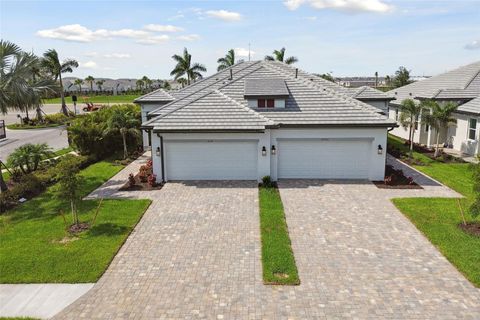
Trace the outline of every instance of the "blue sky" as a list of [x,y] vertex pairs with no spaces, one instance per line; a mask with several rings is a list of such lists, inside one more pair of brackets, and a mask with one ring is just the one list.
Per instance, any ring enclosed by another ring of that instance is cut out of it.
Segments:
[[62,58],[74,58],[80,62],[80,67],[71,75],[81,77],[90,76],[115,78],[148,76],[152,78],[168,78],[174,64],[170,56],[187,46],[195,62],[206,64],[209,75],[216,70],[216,60],[233,47],[244,60],[250,42],[253,59],[262,59],[274,49],[287,47],[287,54],[299,57],[298,67],[310,72],[333,72],[334,76],[356,75],[391,74],[400,66],[405,66],[416,75],[432,75],[480,59],[480,1],[398,1],[376,0],[298,0],[276,1],[8,1],[0,0],[0,38],[15,42],[23,48],[39,54],[50,48],[56,48]]

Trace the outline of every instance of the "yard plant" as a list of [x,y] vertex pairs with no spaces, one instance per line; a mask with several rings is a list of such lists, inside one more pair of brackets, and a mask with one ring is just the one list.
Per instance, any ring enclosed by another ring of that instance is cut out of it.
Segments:
[[260,225],[261,231],[262,255],[263,277],[264,283],[269,284],[296,285],[300,283],[297,269],[289,235],[282,202],[278,189],[272,186],[260,186],[259,191]]

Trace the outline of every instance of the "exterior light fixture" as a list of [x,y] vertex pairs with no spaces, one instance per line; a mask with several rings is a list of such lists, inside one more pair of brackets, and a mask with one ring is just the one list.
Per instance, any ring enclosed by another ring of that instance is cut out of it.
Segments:
[[377,152],[379,155],[383,154],[383,149],[381,145],[379,143],[378,147]]
[[262,148],[262,156],[266,156],[267,154],[266,148],[264,145]]
[[276,149],[275,145],[272,145],[271,150],[271,154],[274,155],[276,154]]
[[157,147],[156,150],[156,156],[159,157],[161,156],[161,152],[160,147]]

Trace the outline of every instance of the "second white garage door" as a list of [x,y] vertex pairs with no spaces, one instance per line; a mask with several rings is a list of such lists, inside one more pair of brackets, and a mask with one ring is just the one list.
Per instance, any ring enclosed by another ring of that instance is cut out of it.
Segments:
[[369,175],[369,157],[371,145],[371,140],[280,140],[278,150],[278,178],[346,179],[367,179]]
[[257,141],[215,141],[165,141],[166,174],[168,180],[257,180]]

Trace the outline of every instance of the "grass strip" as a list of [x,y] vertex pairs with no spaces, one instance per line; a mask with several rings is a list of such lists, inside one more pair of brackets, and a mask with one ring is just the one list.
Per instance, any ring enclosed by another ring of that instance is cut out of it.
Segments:
[[292,249],[283,207],[279,191],[275,188],[259,187],[259,194],[260,220],[262,251],[263,279],[265,284],[288,285],[298,285],[300,281]]

